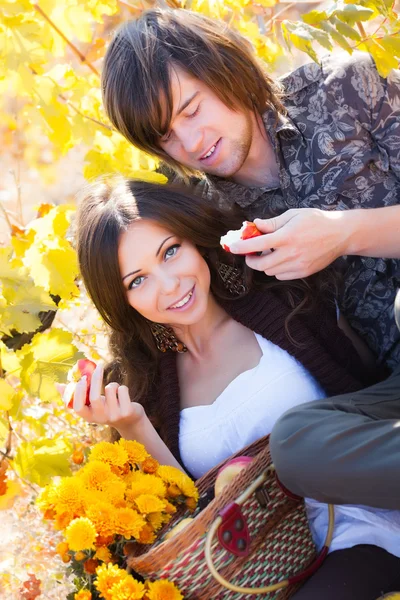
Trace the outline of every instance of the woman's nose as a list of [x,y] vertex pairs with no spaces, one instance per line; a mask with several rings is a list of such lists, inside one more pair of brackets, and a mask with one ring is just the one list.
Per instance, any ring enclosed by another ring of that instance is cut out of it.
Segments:
[[179,286],[179,278],[175,276],[172,274],[167,274],[163,276],[162,283],[162,288],[164,293],[166,294],[170,294],[174,292]]

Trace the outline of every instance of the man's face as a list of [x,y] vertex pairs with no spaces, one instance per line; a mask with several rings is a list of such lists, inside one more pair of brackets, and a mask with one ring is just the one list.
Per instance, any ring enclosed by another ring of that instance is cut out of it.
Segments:
[[226,178],[238,175],[245,164],[251,148],[255,119],[251,112],[239,112],[231,110],[216,96],[208,86],[179,67],[174,66],[171,70],[171,83],[173,102],[173,113],[168,132],[161,140],[160,145],[163,150],[177,162],[192,169]]

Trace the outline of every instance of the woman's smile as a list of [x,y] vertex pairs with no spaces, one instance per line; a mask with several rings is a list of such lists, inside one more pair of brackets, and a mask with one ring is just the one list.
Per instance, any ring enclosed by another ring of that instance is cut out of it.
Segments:
[[174,304],[168,307],[168,310],[175,310],[173,311],[181,310],[185,310],[191,306],[194,302],[194,296],[195,286],[193,286],[193,288],[180,300]]

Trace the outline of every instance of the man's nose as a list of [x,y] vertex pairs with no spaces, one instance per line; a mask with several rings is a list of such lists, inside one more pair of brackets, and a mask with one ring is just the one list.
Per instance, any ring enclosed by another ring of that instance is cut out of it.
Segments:
[[202,145],[203,135],[201,130],[193,128],[189,126],[181,132],[181,142],[185,151],[189,154],[196,154],[202,151]]

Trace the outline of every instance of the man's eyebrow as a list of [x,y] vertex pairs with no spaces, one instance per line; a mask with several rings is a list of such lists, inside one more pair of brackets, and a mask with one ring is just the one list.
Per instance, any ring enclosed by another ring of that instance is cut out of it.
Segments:
[[[163,240],[158,249],[156,253],[156,256],[157,258],[163,246],[167,240],[171,239],[175,235],[171,235],[169,236]],[[128,277],[133,275],[141,271],[143,269],[138,269],[129,273],[122,277],[122,281],[123,281]]]
[[195,91],[190,97],[184,101],[182,105],[178,108],[178,110],[176,114],[178,115],[182,113],[192,101],[199,93],[199,91]]

